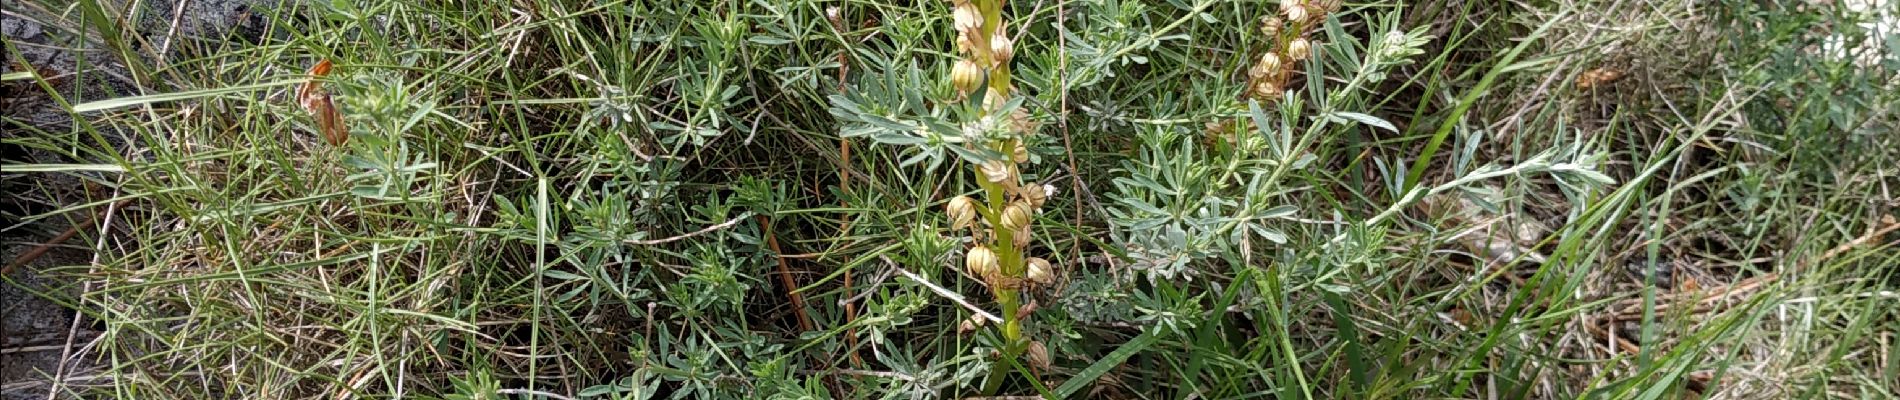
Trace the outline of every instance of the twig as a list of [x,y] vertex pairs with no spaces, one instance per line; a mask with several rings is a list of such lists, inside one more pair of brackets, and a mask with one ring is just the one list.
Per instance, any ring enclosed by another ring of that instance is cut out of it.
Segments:
[[879,255],[879,257],[891,265],[894,270],[903,275],[923,285],[932,291],[964,307],[980,317],[988,320],[994,323],[1002,323],[1002,319],[979,308],[965,301],[962,296],[954,292],[931,283],[927,279],[910,272],[899,266],[887,257]]
[[95,218],[89,218],[85,221],[73,225],[61,234],[43,243],[24,253],[0,269],[0,275],[8,275],[15,269],[31,262],[42,256],[56,246],[75,236],[79,231],[80,227],[93,224]]
[[[839,67],[837,74],[838,90],[841,94],[848,89],[847,78],[850,67],[848,55],[848,40],[844,37],[845,29],[841,7],[833,6],[826,9],[827,18],[839,36],[840,48],[836,56]],[[858,349],[860,345],[854,323],[858,313],[850,300],[839,303],[845,312],[846,338],[850,351],[850,361],[854,367],[862,367],[863,361]],[[845,137],[839,137],[840,163],[847,167],[838,169],[838,188],[840,194],[849,194],[850,167],[852,163],[851,140]],[[853,274],[846,272],[843,278],[843,293],[851,293],[853,284]],[[839,225],[842,234],[849,235],[852,219],[844,218]],[[840,198],[840,208],[849,208],[849,203]]]
[[498,389],[494,391],[498,394],[521,394],[545,397],[560,400],[578,400],[575,398],[550,392],[548,392],[530,389]]
[[[47,394],[47,400],[54,400],[60,392],[62,381],[70,371],[65,367],[73,357],[73,345],[79,335],[79,328],[83,315],[77,308],[73,313],[66,340]],[[100,220],[99,235],[95,242],[93,255],[90,261],[88,274],[97,274],[101,259],[101,254],[105,248],[106,235],[113,221],[113,217],[122,201],[110,204]],[[93,290],[93,282],[86,279],[82,285],[80,294],[82,299]],[[120,194],[116,188],[113,195],[117,196]]]
[[1833,248],[1824,253],[1819,257],[1806,263],[1802,267],[1809,266],[1823,262],[1862,245],[1880,238],[1887,234],[1900,229],[1900,221],[1896,221],[1895,216],[1889,215],[1883,217],[1881,221],[1885,226],[1877,229],[1870,227],[1868,232],[1860,237]]
[[680,235],[660,239],[648,240],[628,239],[623,242],[638,245],[654,245],[672,242],[700,235],[714,231],[731,227],[750,215],[748,212],[747,215],[742,215],[716,225],[709,226],[700,230]]
[[[783,257],[774,257],[777,261],[779,278],[788,295],[802,331],[814,331],[814,325],[810,317],[805,310],[805,302],[802,296],[797,290],[797,286],[793,279],[787,263]],[[761,215],[758,219],[768,246],[775,255],[783,253],[773,232],[771,221],[768,217]]]

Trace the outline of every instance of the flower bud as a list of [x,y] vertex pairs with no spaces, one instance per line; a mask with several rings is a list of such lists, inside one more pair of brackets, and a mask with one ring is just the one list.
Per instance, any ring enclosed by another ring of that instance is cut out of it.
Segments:
[[1309,41],[1304,38],[1296,38],[1287,45],[1287,54],[1289,58],[1298,61],[1307,59],[1311,53],[1311,45]]
[[1026,266],[1025,277],[1030,281],[1038,285],[1048,285],[1054,282],[1053,272],[1051,264],[1045,259],[1038,257],[1032,257],[1026,261]]
[[971,274],[987,280],[996,275],[1000,272],[999,260],[996,254],[986,246],[979,245],[972,248],[967,252],[966,259],[966,267]]
[[1013,40],[999,29],[992,38],[990,42],[992,57],[999,65],[1009,62],[1013,57]]
[[950,217],[952,224],[952,229],[961,229],[967,226],[971,226],[974,220],[977,215],[975,201],[968,197],[964,196],[960,196],[952,199],[946,206],[946,214]]
[[954,65],[951,77],[953,86],[959,94],[967,94],[979,87],[982,82],[982,70],[973,62],[967,59],[960,60]]
[[953,21],[954,27],[957,31],[968,33],[976,32],[983,22],[983,19],[975,5],[967,3],[957,5],[953,10]]
[[1011,231],[1018,231],[1027,226],[1032,220],[1032,215],[1029,209],[1029,205],[1025,202],[1018,201],[1010,204],[1003,211],[999,218],[1000,229]]

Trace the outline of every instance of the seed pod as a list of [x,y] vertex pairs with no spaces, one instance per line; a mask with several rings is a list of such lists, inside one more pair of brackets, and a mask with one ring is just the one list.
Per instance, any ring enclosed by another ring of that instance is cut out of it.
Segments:
[[1282,7],[1282,11],[1285,15],[1288,21],[1295,24],[1301,24],[1305,23],[1308,16],[1307,9],[1303,6],[1297,4],[1289,6],[1283,3]]
[[974,4],[965,3],[956,6],[953,11],[953,20],[954,28],[958,31],[968,33],[976,32],[984,20]]
[[1038,257],[1032,257],[1026,261],[1026,268],[1025,277],[1030,281],[1038,285],[1048,285],[1054,282],[1053,272],[1051,264],[1045,259]]
[[1034,134],[1036,130],[1034,123],[1030,118],[1029,114],[1024,108],[1016,108],[1010,115],[1008,119],[1010,126],[1016,133],[1024,135]]
[[1003,160],[990,160],[983,163],[980,168],[986,180],[995,183],[1013,182],[1014,173],[1011,165]]
[[1265,36],[1270,38],[1277,37],[1280,33],[1284,25],[1284,21],[1277,16],[1269,15],[1262,18],[1262,24],[1260,29]]
[[1000,229],[1012,231],[1018,231],[1027,226],[1031,221],[1032,216],[1029,209],[1029,205],[1025,202],[1019,201],[1011,204],[1006,207],[999,218]]
[[1024,187],[1018,191],[1023,201],[1027,202],[1031,208],[1038,209],[1045,203],[1050,193],[1051,186],[1046,185],[1040,186],[1032,186]]
[[999,65],[1009,62],[1013,57],[1013,40],[1000,29],[994,35],[990,42],[992,57]]
[[1282,67],[1282,62],[1280,56],[1274,53],[1263,53],[1254,70],[1250,70],[1250,75],[1254,78],[1260,78],[1268,76],[1277,75]]
[[1023,354],[1029,365],[1036,371],[1047,371],[1051,365],[1051,361],[1045,345],[1039,341],[1031,341],[1026,347]]
[[1014,142],[1012,156],[1013,161],[1019,164],[1029,162],[1029,154],[1025,145],[1019,140]]
[[1008,99],[1005,92],[999,91],[991,85],[986,91],[983,103],[985,110],[996,110],[1006,103]]
[[954,65],[951,77],[953,86],[959,94],[968,94],[980,86],[982,82],[982,76],[983,72],[977,64],[967,59],[960,60]]
[[970,249],[966,256],[966,267],[970,273],[986,280],[989,280],[1000,272],[1000,268],[998,259],[995,253],[986,246],[979,245]]
[[951,200],[946,206],[946,214],[950,217],[953,230],[971,226],[977,214],[975,201],[969,197],[959,196]]
[[1278,100],[1282,94],[1281,87],[1276,83],[1270,80],[1264,80],[1255,85],[1253,94],[1256,98],[1269,101],[1274,100]]
[[1298,61],[1307,59],[1311,53],[1311,45],[1309,41],[1304,38],[1295,38],[1287,45],[1287,55],[1292,59]]

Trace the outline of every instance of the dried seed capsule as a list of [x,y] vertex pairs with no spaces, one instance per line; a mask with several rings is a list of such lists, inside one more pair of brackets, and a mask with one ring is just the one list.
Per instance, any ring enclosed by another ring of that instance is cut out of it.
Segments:
[[1026,270],[1025,275],[1028,280],[1038,285],[1048,285],[1053,283],[1053,274],[1052,265],[1045,259],[1038,257],[1032,257],[1026,261]]
[[1040,209],[1052,192],[1052,185],[1033,186],[1023,187],[1018,191],[1023,201],[1027,202],[1031,208]]
[[986,180],[995,183],[1013,182],[1014,174],[1013,169],[1009,163],[1003,160],[990,160],[983,163],[980,168]]
[[956,6],[953,11],[953,23],[956,30],[967,33],[976,32],[984,20],[974,4],[965,3]]
[[977,214],[975,201],[968,197],[960,196],[951,200],[946,206],[946,214],[950,217],[952,225],[952,229],[961,229],[967,226],[971,226]]
[[1269,52],[1262,55],[1254,70],[1250,71],[1250,75],[1255,78],[1261,78],[1267,76],[1277,75],[1282,67],[1281,57],[1277,54]]
[[1311,54],[1311,43],[1304,38],[1296,38],[1288,44],[1287,53],[1288,57],[1294,60],[1306,60]]
[[1019,164],[1029,162],[1029,154],[1025,145],[1020,141],[1015,141],[1013,148],[1012,157],[1013,161]]
[[982,70],[977,64],[967,59],[960,60],[954,65],[951,77],[953,86],[959,94],[967,94],[978,88],[982,82]]
[[1007,206],[1003,211],[999,219],[1000,229],[1011,231],[1018,231],[1027,226],[1032,220],[1032,215],[1030,212],[1029,206],[1026,202],[1018,201]]
[[1012,111],[1008,119],[1010,126],[1016,133],[1024,135],[1034,134],[1036,131],[1034,124],[1026,110],[1022,108],[1018,108]]
[[966,267],[970,273],[986,280],[989,280],[1000,272],[999,261],[996,254],[986,246],[979,245],[970,249],[966,256]]
[[1307,9],[1301,5],[1296,5],[1288,6],[1283,4],[1282,11],[1285,15],[1287,20],[1292,23],[1297,24],[1305,23],[1308,16]]
[[1264,35],[1270,38],[1275,37],[1279,35],[1284,25],[1284,21],[1277,16],[1269,15],[1262,18],[1261,30]]
[[992,38],[990,42],[992,57],[999,65],[1010,61],[1013,57],[1013,40],[999,29]]
[[1276,83],[1270,80],[1264,80],[1255,85],[1253,94],[1257,98],[1270,101],[1279,99],[1282,95],[1281,87]]
[[1051,367],[1051,362],[1047,348],[1041,341],[1031,341],[1025,349],[1023,354],[1029,365],[1036,371],[1046,371]]

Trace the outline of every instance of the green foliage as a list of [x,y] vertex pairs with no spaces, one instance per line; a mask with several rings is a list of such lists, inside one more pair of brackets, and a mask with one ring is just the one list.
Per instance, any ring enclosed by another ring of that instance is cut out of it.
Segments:
[[[102,398],[376,398],[510,399],[943,398],[998,394],[1060,398],[1674,398],[1683,396],[1892,397],[1895,359],[1877,350],[1895,327],[1891,291],[1900,257],[1881,217],[1892,215],[1899,89],[1894,33],[1862,26],[1878,14],[1831,5],[1742,2],[1352,2],[1324,15],[1307,35],[1318,44],[1274,101],[1249,98],[1248,71],[1268,48],[1261,17],[1285,16],[1278,2],[1087,0],[1009,3],[1014,94],[991,110],[980,92],[959,97],[948,77],[957,58],[949,2],[433,2],[341,0],[254,10],[278,30],[247,47],[179,39],[164,60],[101,2],[85,1],[57,47],[100,47],[138,83],[114,98],[76,98],[55,78],[9,71],[6,86],[70,101],[72,126],[40,126],[8,115],[5,144],[72,159],[6,162],[8,175],[33,177],[21,204],[48,204],[6,231],[59,231],[34,225],[97,212],[110,234],[65,242],[96,251],[97,262],[34,272],[75,282],[73,290],[33,290],[99,321],[85,387],[70,370],[55,391]],[[963,267],[972,239],[944,218],[948,199],[969,195],[985,203],[979,224],[990,224],[992,184],[967,167],[1014,156],[969,144],[1014,140],[1028,122],[1021,186],[1050,193],[1015,257],[1046,257],[1058,278],[1003,302],[997,285]],[[323,144],[310,117],[287,98],[318,59],[338,65],[323,87],[336,96],[354,136],[342,147]],[[961,326],[1033,309],[1015,336]],[[49,22],[68,6],[39,0],[18,11]],[[1031,340],[1047,348],[1047,367],[1020,356]],[[1728,287],[1733,301],[1679,304]],[[1883,37],[1884,47],[1830,50]]]

